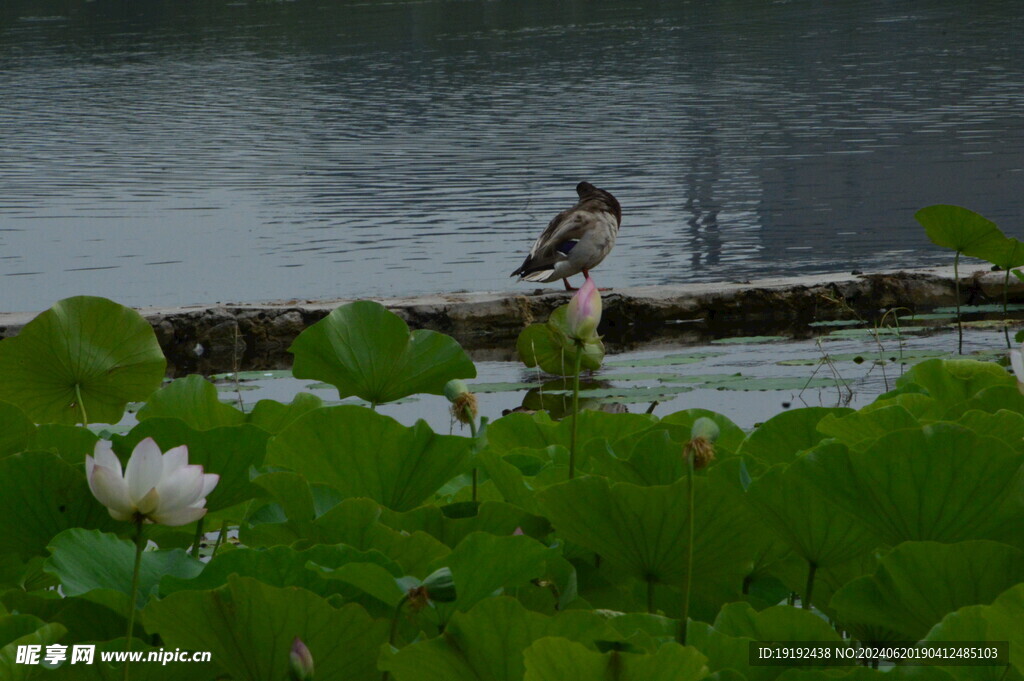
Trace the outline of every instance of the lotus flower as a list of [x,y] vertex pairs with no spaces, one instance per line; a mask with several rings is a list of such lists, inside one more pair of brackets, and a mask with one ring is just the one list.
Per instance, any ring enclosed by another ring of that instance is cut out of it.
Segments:
[[138,443],[132,453],[123,474],[120,461],[114,453],[110,442],[101,440],[96,443],[93,456],[86,456],[86,470],[89,487],[96,498],[106,507],[113,518],[125,521],[143,519],[149,522],[172,526],[186,525],[206,515],[206,498],[218,483],[220,477],[215,474],[204,474],[202,465],[188,465],[187,446],[174,447],[163,454],[153,438],[146,438]]
[[299,681],[308,681],[312,679],[314,674],[314,662],[311,653],[308,648],[299,637],[295,637],[289,654],[291,667],[293,678]]
[[1009,353],[1011,363],[1013,370],[1018,382],[1018,387],[1021,392],[1024,393],[1024,344],[1020,347],[1022,348],[1010,350]]
[[585,341],[594,336],[601,317],[602,303],[600,294],[592,279],[588,277],[583,285],[572,298],[568,306],[567,321],[570,337],[576,340]]

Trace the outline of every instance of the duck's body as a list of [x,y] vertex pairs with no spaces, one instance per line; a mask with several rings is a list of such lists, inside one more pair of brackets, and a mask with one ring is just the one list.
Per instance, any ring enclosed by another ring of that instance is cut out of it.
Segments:
[[522,265],[511,276],[520,276],[522,281],[547,283],[563,279],[567,289],[572,290],[567,278],[581,272],[589,278],[589,270],[600,264],[613,248],[621,221],[621,208],[617,200],[609,193],[582,181],[576,188],[579,200],[575,206],[558,214],[550,223],[534,244]]

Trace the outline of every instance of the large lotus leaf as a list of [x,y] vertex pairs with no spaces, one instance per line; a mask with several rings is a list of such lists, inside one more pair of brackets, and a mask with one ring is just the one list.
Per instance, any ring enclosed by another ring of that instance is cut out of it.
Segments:
[[683,476],[687,470],[683,443],[672,439],[670,431],[660,428],[653,428],[613,446],[605,441],[592,442],[588,449],[588,460],[593,471],[612,480],[646,486],[671,484]]
[[[540,450],[552,445],[570,446],[572,422],[568,419],[555,423],[545,414],[541,413],[533,415],[513,413],[489,424],[487,434],[489,448],[502,452],[523,448]],[[639,433],[655,426],[657,421],[656,417],[640,414],[616,414],[593,411],[583,411],[579,417],[577,440],[578,449],[594,439],[603,439],[612,442],[634,437]]]
[[750,638],[759,641],[826,641],[837,642],[841,640],[835,630],[828,622],[809,611],[788,606],[774,606],[759,612],[753,609],[748,603],[730,603],[723,607],[713,623],[716,630],[729,636]]
[[245,424],[233,426],[213,427],[206,430],[196,430],[177,418],[151,418],[139,423],[124,437],[113,436],[113,441],[117,450],[123,453],[130,453],[139,442],[148,437],[154,438],[163,452],[180,445],[188,446],[188,463],[202,465],[206,473],[214,473],[220,476],[217,486],[207,498],[206,508],[211,512],[231,507],[259,495],[259,489],[250,482],[250,468],[260,466],[264,460],[269,434],[256,426]]
[[836,505],[816,488],[809,479],[808,464],[804,458],[799,458],[788,466],[776,466],[752,482],[747,489],[746,498],[761,521],[773,529],[784,542],[806,561],[818,568],[845,562],[874,548],[879,542],[873,532],[862,522]]
[[342,543],[363,551],[376,549],[402,566],[406,574],[423,578],[431,571],[433,563],[449,553],[449,548],[424,531],[403,532],[387,526],[379,521],[382,510],[378,504],[368,499],[347,499],[314,521],[311,536],[305,540],[310,543],[335,544]]
[[55,591],[28,592],[13,589],[3,594],[2,601],[9,611],[34,615],[47,622],[60,624],[68,630],[62,641],[65,644],[111,639],[125,635],[126,621],[125,617],[100,604],[79,597],[61,596]]
[[739,450],[740,454],[749,456],[766,464],[789,463],[800,453],[813,447],[825,437],[817,428],[818,422],[827,417],[840,417],[852,413],[852,409],[838,408],[810,407],[781,412],[764,423],[748,435]]
[[[949,614],[933,627],[923,642],[984,641],[1009,641],[1010,662],[1019,678],[1024,675],[1024,626],[1020,626],[1024,619],[1024,582],[1008,589],[989,605],[967,606]],[[963,681],[972,681],[976,679],[998,681],[1011,676],[1003,677],[1004,669],[1000,667],[946,667],[953,677]]]
[[596,679],[615,679],[619,681],[697,681],[707,676],[706,658],[693,647],[685,647],[672,643],[661,645],[654,654],[636,654],[613,651],[606,653],[595,652],[583,645],[564,638],[546,637],[537,640],[524,651],[524,659],[526,670],[524,681],[590,681]]
[[[873,552],[860,555],[848,561],[816,569],[813,584],[813,603],[815,608],[821,611],[828,617],[835,620],[835,613],[829,604],[834,593],[856,578],[872,574],[877,566],[876,554]],[[791,553],[785,560],[781,560],[772,565],[771,572],[783,585],[786,590],[786,597],[792,594],[801,595],[806,588],[808,577],[808,564],[803,558]],[[859,640],[899,640],[899,636],[879,638],[868,636]],[[867,633],[866,628],[859,628],[856,633]]]
[[[538,501],[561,536],[594,552],[635,579],[666,584],[679,584],[686,572],[686,554],[689,520],[686,478],[667,486],[644,487],[625,483],[612,484],[602,477],[583,477],[550,487],[538,493]],[[741,582],[752,566],[754,552],[764,530],[752,521],[738,492],[721,478],[698,476],[693,479],[695,503],[693,549],[695,578],[711,575],[721,580],[733,575]]]
[[843,415],[828,414],[817,423],[817,430],[826,436],[835,438],[852,449],[862,449],[871,443],[893,431],[908,428],[916,428],[921,425],[918,419],[902,405],[885,402],[874,408],[867,408]]
[[1024,414],[1024,396],[1020,392],[1016,384],[1009,385],[998,385],[983,389],[970,398],[963,407],[962,411],[973,410],[980,410],[985,412],[994,413],[1001,410],[1007,410],[1020,414]]
[[973,247],[968,255],[985,260],[998,266],[1003,270],[1008,271],[1018,267],[1024,266],[1024,243],[1015,238],[1004,238],[999,240],[991,239],[986,239],[984,243],[976,247]]
[[447,546],[454,547],[472,532],[485,532],[495,535],[512,535],[517,529],[528,536],[543,538],[551,531],[550,523],[542,516],[529,513],[511,504],[499,501],[485,501],[481,503],[461,502],[441,507],[433,505],[422,506],[409,512],[399,513],[383,508],[381,512],[381,522],[394,529],[410,532],[421,530],[430,534]]
[[[580,350],[560,329],[550,323],[544,324],[531,324],[522,331],[517,340],[516,348],[521,361],[528,367],[537,367],[550,374],[561,376],[573,376],[577,354]],[[600,368],[605,352],[604,346],[601,340],[595,337],[584,343],[580,360],[581,371],[587,370],[592,371]]]
[[737,451],[748,434],[726,416],[713,411],[695,408],[670,413],[661,419],[662,424],[684,428],[687,433],[698,419],[703,418],[710,419],[718,425],[720,431],[715,443],[716,450],[733,453]]
[[359,301],[338,307],[324,319],[306,329],[295,339],[289,350],[295,357],[293,371],[295,378],[310,378],[328,383],[336,387],[341,398],[355,395],[373,404],[383,404],[417,393],[442,394],[445,384],[453,378],[476,378],[475,366],[458,343],[449,336],[428,330],[418,330],[410,334],[408,326],[402,319],[379,304],[371,301]]
[[263,550],[244,548],[220,553],[209,562],[200,574],[189,578],[166,576],[160,583],[160,594],[164,595],[183,590],[203,590],[214,589],[226,584],[230,575],[235,574],[254,578],[266,584],[279,587],[300,587],[326,597],[344,590],[322,578],[315,570],[309,568],[308,564],[313,563],[326,568],[336,568],[351,562],[372,562],[389,567],[397,564],[378,551],[361,551],[341,544],[329,546],[318,545],[303,551],[281,546]]
[[246,418],[244,413],[232,406],[221,402],[217,389],[211,382],[198,375],[190,375],[183,378],[176,379],[151,395],[146,404],[137,412],[137,418],[141,421],[153,418],[178,418],[195,430],[204,430],[221,426],[237,425],[243,423]]
[[369,497],[392,509],[407,510],[418,506],[463,469],[472,452],[473,440],[456,436],[436,435],[423,420],[408,428],[391,418],[362,407],[344,405],[311,411],[295,421],[269,442],[266,461],[268,465],[287,467],[301,474],[312,483],[322,483],[335,488],[345,497]]
[[949,613],[965,606],[992,603],[1003,591],[1024,580],[1024,552],[1007,545],[989,541],[968,541],[955,544],[940,544],[936,542],[907,542],[898,546],[879,560],[879,566],[874,574],[854,580],[836,592],[831,602],[841,623],[873,624],[888,627],[906,636],[906,640],[918,640]]
[[518,602],[508,597],[497,597],[482,601],[466,613],[456,613],[447,625],[443,636],[422,640],[403,648],[393,655],[383,655],[380,661],[381,668],[389,671],[397,681],[522,681],[525,671],[522,652],[534,641],[545,636],[557,636],[589,644],[597,640],[622,640],[603,617],[590,611],[570,610],[551,617],[527,610]]
[[[112,534],[74,528],[67,530],[53,538],[48,547],[52,555],[43,568],[61,581],[62,593],[68,596],[82,596],[89,600],[106,606],[126,616],[130,608],[130,595],[135,555],[135,548],[131,541],[119,539]],[[202,564],[180,549],[148,551],[143,553],[140,568],[137,606],[141,608],[164,576],[171,575],[181,578],[193,578],[203,570]]]
[[939,204],[922,208],[915,213],[915,218],[924,228],[930,240],[937,245],[959,251],[974,257],[982,257],[994,248],[998,249],[1000,245],[1006,238],[996,224],[975,212],[959,206]]
[[269,399],[258,400],[248,417],[248,422],[263,429],[272,434],[277,434],[298,417],[323,405],[322,399],[313,394],[300,392],[295,395],[290,403],[286,404]]
[[553,550],[528,536],[498,536],[484,532],[474,532],[464,538],[449,555],[439,561],[451,569],[456,591],[455,608],[466,612],[477,603],[500,589],[526,585],[530,580],[544,575],[548,559],[553,558]]
[[535,497],[536,490],[562,482],[567,478],[567,467],[556,466],[555,461],[568,460],[569,450],[557,444],[541,450],[531,449],[514,449],[508,452],[486,447],[478,455],[478,461],[487,475],[490,483],[494,485],[505,501],[530,513],[540,513]]
[[40,678],[37,666],[17,662],[18,647],[32,645],[40,647],[40,659],[45,653],[45,646],[59,642],[67,630],[59,623],[45,623],[38,618],[28,614],[0,615],[0,677],[6,681],[26,681],[31,678]]
[[29,448],[29,444],[35,433],[36,427],[22,410],[17,406],[8,402],[0,401],[0,442],[0,458],[5,456],[23,451]]
[[80,466],[84,464],[85,456],[93,454],[98,437],[93,431],[86,427],[55,424],[45,424],[35,428],[29,449],[53,452],[65,461],[75,466]]
[[25,452],[0,459],[0,527],[4,528],[0,535],[0,554],[10,552],[22,557],[45,554],[45,548],[52,538],[63,530],[74,527],[106,529],[127,528],[125,524],[112,519],[107,510],[92,495],[85,480],[84,469],[71,466],[50,452]]
[[83,405],[85,417],[92,423],[117,423],[123,415],[126,404],[131,401],[142,401],[160,386],[166,367],[166,362],[151,325],[135,311],[103,298],[79,296],[60,301],[25,325],[18,336],[0,341],[0,399],[17,404],[35,423],[83,423]]
[[302,638],[315,661],[317,681],[379,681],[380,673],[376,665],[379,648],[387,641],[387,621],[372,619],[361,606],[351,603],[337,609],[317,595],[300,588],[276,588],[250,578],[232,576],[226,586],[212,591],[181,591],[149,604],[143,612],[147,631],[160,634],[165,647],[210,651],[214,661],[235,681],[279,681],[288,677],[290,648],[295,637]]
[[386,566],[379,563],[350,562],[333,569],[328,569],[311,562],[308,567],[326,580],[339,582],[354,588],[384,603],[392,610],[399,605],[405,595],[405,591],[396,580],[403,576],[400,568],[394,562]]
[[956,422],[959,425],[966,427],[980,435],[994,438],[1003,442],[1019,453],[1024,451],[1024,414],[1005,409],[1001,409],[994,412],[971,410],[964,413]]
[[920,428],[896,431],[876,441],[863,452],[848,451],[841,446],[828,446],[808,452],[807,477],[822,493],[872,528],[886,543],[893,545],[909,540],[929,540],[951,542],[983,538],[998,539],[1020,537],[1024,526],[1020,489],[1024,457],[1002,442],[950,423],[937,423]]
[[921,392],[938,401],[947,411],[955,409],[986,388],[1001,386],[1016,386],[1015,378],[998,365],[993,363],[974,360],[949,360],[936,358],[919,363],[897,380],[897,389],[879,397],[880,401],[907,392]]

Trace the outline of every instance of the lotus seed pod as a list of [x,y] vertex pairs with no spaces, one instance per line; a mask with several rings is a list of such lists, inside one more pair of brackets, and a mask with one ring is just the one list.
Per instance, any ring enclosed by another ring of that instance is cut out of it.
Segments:
[[701,417],[695,420],[691,429],[691,439],[702,438],[710,442],[716,441],[720,433],[720,428],[712,419],[705,417]]
[[445,386],[443,390],[443,394],[449,401],[454,403],[459,397],[460,395],[468,393],[469,389],[464,381],[460,379],[451,379]]

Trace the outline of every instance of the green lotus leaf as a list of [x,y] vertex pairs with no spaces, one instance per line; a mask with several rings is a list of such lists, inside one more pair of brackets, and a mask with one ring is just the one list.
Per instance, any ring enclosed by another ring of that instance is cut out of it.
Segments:
[[154,438],[163,452],[180,445],[188,446],[188,459],[190,464],[203,466],[206,473],[214,473],[220,476],[217,486],[207,498],[206,508],[211,512],[231,507],[259,495],[259,489],[250,482],[250,468],[261,466],[265,455],[269,433],[255,426],[247,424],[233,426],[213,427],[206,430],[196,430],[177,418],[154,418],[143,420],[125,436],[116,436],[112,438],[116,450],[123,455],[129,454],[140,441],[148,437]]
[[420,530],[428,533],[448,546],[454,547],[470,534],[476,532],[485,532],[493,535],[506,536],[511,535],[518,529],[528,536],[539,538],[545,537],[551,530],[550,523],[542,516],[527,512],[517,506],[499,501],[485,501],[480,503],[462,502],[440,507],[434,505],[422,506],[409,512],[399,513],[382,508],[381,522],[395,529],[408,532]]
[[288,678],[289,653],[294,637],[300,637],[315,659],[317,681],[379,681],[380,673],[376,664],[379,649],[387,640],[388,622],[370,618],[362,607],[352,602],[337,609],[317,595],[300,588],[277,588],[246,577],[231,576],[226,586],[212,591],[180,591],[148,604],[143,613],[147,631],[161,635],[165,647],[210,651],[214,662],[235,681],[270,681]]
[[[88,600],[104,605],[126,617],[130,607],[130,593],[135,555],[135,548],[131,541],[119,539],[113,534],[75,528],[64,531],[52,539],[48,547],[51,554],[44,567],[45,571],[56,576],[60,580],[63,593],[68,596],[82,596]],[[138,607],[142,607],[156,589],[159,581],[164,575],[173,575],[182,578],[192,578],[202,571],[202,564],[180,549],[143,552],[139,577]]]
[[726,416],[713,411],[702,409],[694,408],[671,413],[660,420],[662,424],[681,427],[688,433],[696,421],[701,418],[708,418],[719,426],[719,435],[715,442],[716,451],[733,453],[737,451],[747,434]]
[[880,403],[876,408],[866,408],[855,412],[843,414],[828,414],[817,423],[817,430],[825,436],[835,438],[852,449],[861,449],[885,435],[896,430],[919,427],[921,422],[901,404]]
[[44,451],[51,451],[73,466],[84,466],[85,456],[93,454],[98,437],[93,431],[85,427],[54,424],[45,424],[35,428],[31,442],[30,449]]
[[758,641],[810,641],[839,642],[841,638],[827,621],[807,610],[785,606],[774,606],[759,612],[746,603],[732,603],[723,607],[713,623],[716,630],[729,636],[749,638]]
[[392,609],[402,601],[406,591],[399,584],[397,580],[403,576],[401,569],[396,563],[391,561],[386,565],[375,562],[349,562],[332,569],[326,569],[312,562],[306,566],[325,580],[337,581],[350,586],[382,602]]
[[466,611],[501,588],[527,585],[530,580],[542,576],[545,572],[547,561],[555,555],[552,550],[531,537],[523,536],[498,536],[484,532],[473,532],[463,539],[442,562],[451,568],[457,595],[455,606],[460,611]]
[[918,363],[896,381],[896,389],[879,397],[880,401],[908,392],[921,392],[938,401],[948,411],[966,402],[984,389],[999,386],[1015,387],[1016,379],[1001,367],[993,363],[974,360],[946,360],[937,358]]
[[248,422],[273,434],[277,434],[298,417],[323,405],[322,399],[313,394],[300,392],[295,395],[290,403],[285,404],[269,399],[259,400],[248,416]]
[[19,646],[33,645],[40,646],[41,654],[45,652],[45,646],[56,643],[62,639],[67,630],[61,624],[55,623],[45,623],[37,617],[26,614],[16,614],[14,615],[0,615],[0,677],[7,681],[27,681],[31,678],[41,678],[36,672],[40,667],[17,662],[17,652]]
[[1017,385],[999,385],[983,389],[970,398],[963,407],[961,411],[974,410],[979,410],[990,413],[994,413],[1001,410],[1007,410],[1024,415],[1024,396],[1020,392]]
[[382,656],[379,667],[390,672],[397,681],[522,681],[525,672],[523,652],[535,640],[548,636],[556,636],[591,644],[596,640],[615,640],[620,638],[603,617],[590,611],[570,610],[551,617],[527,610],[515,600],[507,597],[494,597],[480,602],[467,613],[455,613],[447,625],[444,635],[419,641],[403,648],[396,653]]
[[761,425],[750,434],[739,448],[739,454],[749,456],[768,464],[787,463],[793,460],[800,453],[813,447],[826,436],[816,428],[821,419],[829,417],[837,418],[853,413],[849,408],[834,408],[810,407],[781,412]]
[[100,604],[78,597],[61,596],[55,591],[27,592],[15,588],[3,594],[2,601],[9,611],[36,616],[46,622],[60,624],[68,630],[62,640],[64,644],[111,639],[124,636],[126,625],[125,617]]
[[923,208],[915,213],[915,218],[924,228],[930,240],[937,245],[959,251],[969,256],[982,258],[994,249],[999,250],[1006,238],[996,224],[973,211],[959,206],[939,204]]
[[[533,414],[514,413],[498,419],[488,425],[487,435],[488,447],[502,453],[521,448],[542,450],[551,445],[570,446],[572,423],[571,418],[555,423],[544,413]],[[643,414],[616,414],[593,411],[583,411],[579,416],[577,437],[578,447],[582,447],[592,440],[602,438],[612,443],[635,435],[656,425],[658,421],[655,417]]]
[[136,415],[140,422],[152,418],[174,418],[179,419],[195,430],[205,430],[222,426],[240,425],[246,418],[244,413],[232,406],[221,402],[215,385],[197,374],[175,380],[155,392]]
[[0,430],[0,458],[5,456],[23,451],[29,448],[29,444],[35,434],[36,427],[23,411],[17,406],[8,402],[0,401],[0,422],[3,426]]
[[620,441],[614,446],[604,442],[596,442],[592,448],[588,448],[588,458],[593,471],[617,482],[626,482],[643,486],[672,484],[686,474],[687,469],[683,443],[672,439],[668,429],[653,428],[635,437]]
[[[686,477],[671,485],[646,487],[623,483],[612,483],[600,477],[583,477],[541,490],[536,497],[560,535],[598,554],[606,561],[640,582],[679,585],[686,572],[686,551],[689,522]],[[764,531],[750,517],[737,490],[721,478],[708,475],[694,477],[695,514],[694,523],[694,579],[711,576],[719,580],[737,579],[739,584],[752,567],[753,555]]]
[[955,423],[969,429],[980,435],[994,438],[1006,444],[1019,453],[1024,452],[1024,414],[1006,409],[1001,409],[994,412],[975,410],[966,411]]
[[898,546],[879,560],[879,566],[873,575],[856,579],[837,591],[831,602],[839,620],[844,625],[856,623],[882,626],[895,630],[913,642],[921,639],[948,614],[968,605],[990,604],[1005,590],[1024,580],[1024,552],[1007,545],[984,540],[945,544],[934,542],[907,542]]
[[612,678],[623,681],[696,681],[707,677],[706,658],[694,648],[671,643],[660,646],[654,654],[622,654],[615,652],[602,653],[593,651],[583,645],[564,638],[546,637],[534,641],[524,652],[525,673],[524,681],[562,681]]
[[826,446],[807,453],[806,477],[825,496],[872,528],[886,544],[895,545],[903,541],[930,540],[948,542],[987,538],[999,540],[1024,537],[1024,515],[1020,493],[1024,456],[1000,441],[951,423],[937,423],[919,428],[895,431],[877,440],[862,452],[850,451],[841,445]]
[[45,547],[55,535],[69,528],[125,529],[127,525],[112,519],[107,510],[94,498],[87,485],[84,474],[84,467],[71,466],[50,452],[25,452],[0,459],[0,524],[4,529],[0,534],[0,555],[9,552],[24,558],[34,555],[45,555]]
[[408,428],[391,418],[362,407],[345,405],[314,410],[298,418],[269,442],[266,461],[267,465],[287,467],[301,474],[312,483],[322,483],[335,488],[345,497],[369,497],[390,508],[401,511],[416,507],[428,498],[447,481],[462,471],[472,452],[473,440],[464,437],[436,435],[423,420]]
[[135,311],[103,298],[80,296],[62,300],[24,326],[18,336],[0,341],[0,399],[17,404],[36,423],[60,423],[70,425],[78,423],[117,423],[122,418],[127,402],[144,400],[160,386],[166,367],[166,362],[151,325]]
[[806,459],[799,458],[788,466],[775,466],[753,481],[747,489],[746,499],[761,522],[767,525],[795,552],[816,569],[842,563],[871,550],[879,544],[878,538],[864,523],[834,504],[810,482]]
[[[525,328],[518,337],[516,348],[521,361],[528,367],[538,367],[546,373],[561,376],[573,375],[578,348],[562,331],[548,323],[544,324],[533,324]],[[582,350],[581,371],[585,370],[592,371],[600,368],[605,354],[604,346],[600,338],[594,337],[585,343]]]
[[[1010,662],[1018,675],[1024,676],[1024,627],[1020,627],[1024,619],[1024,582],[1005,591],[989,605],[966,606],[948,614],[934,626],[923,640],[924,644],[959,641],[1009,641]],[[1004,676],[1004,667],[961,667],[951,666],[944,668],[959,681],[990,680],[997,681],[1010,676]]]
[[441,395],[446,382],[455,378],[476,378],[475,366],[458,343],[449,336],[428,330],[418,330],[411,333],[402,319],[379,304],[371,301],[359,301],[338,307],[325,318],[303,331],[288,349],[295,356],[293,374],[296,378],[307,378],[326,382],[337,387],[340,399],[355,395],[373,404],[381,404],[419,393]]

